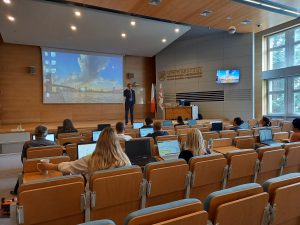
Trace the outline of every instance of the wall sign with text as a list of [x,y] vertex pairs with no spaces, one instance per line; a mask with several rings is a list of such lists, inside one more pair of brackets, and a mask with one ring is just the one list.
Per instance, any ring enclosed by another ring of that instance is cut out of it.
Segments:
[[158,76],[160,81],[171,80],[189,79],[194,78],[202,77],[202,67],[196,67],[192,68],[186,68],[173,70],[163,71],[158,72]]

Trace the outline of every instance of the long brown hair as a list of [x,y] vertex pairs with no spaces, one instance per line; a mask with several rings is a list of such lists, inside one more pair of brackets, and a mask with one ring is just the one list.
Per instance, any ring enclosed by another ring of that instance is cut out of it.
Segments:
[[117,136],[113,128],[108,127],[104,129],[103,129],[99,138],[96,145],[96,148],[89,160],[88,165],[89,172],[90,174],[94,172],[94,171],[106,169],[123,166],[130,165],[130,161],[127,156],[122,149]]
[[204,140],[202,135],[199,129],[196,128],[191,128],[187,134],[187,137],[185,145],[185,150],[189,150],[193,152],[194,156],[197,156],[202,155],[206,153]]

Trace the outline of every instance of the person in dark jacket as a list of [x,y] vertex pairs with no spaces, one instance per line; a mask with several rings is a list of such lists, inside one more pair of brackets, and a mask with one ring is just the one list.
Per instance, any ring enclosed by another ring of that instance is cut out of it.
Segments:
[[71,122],[71,119],[65,119],[63,122],[63,126],[61,127],[57,130],[57,134],[62,133],[74,133],[79,131],[74,127],[72,120]]
[[140,128],[153,128],[153,121],[151,117],[149,116],[145,118],[145,123],[147,123]]
[[153,138],[155,143],[157,143],[157,140],[156,140],[158,136],[164,136],[168,135],[168,132],[164,131],[162,131],[162,125],[160,121],[156,121],[156,123],[155,121],[153,126],[154,130],[154,133],[152,133],[145,136],[147,137],[151,137]]
[[186,124],[184,122],[182,116],[178,116],[177,119],[177,124],[174,125],[174,127],[184,125]]
[[134,120],[134,114],[135,96],[135,92],[132,88],[132,84],[130,83],[127,84],[127,89],[124,90],[123,95],[125,98],[125,123],[127,126],[128,122],[128,112],[130,111],[131,126],[133,124]]

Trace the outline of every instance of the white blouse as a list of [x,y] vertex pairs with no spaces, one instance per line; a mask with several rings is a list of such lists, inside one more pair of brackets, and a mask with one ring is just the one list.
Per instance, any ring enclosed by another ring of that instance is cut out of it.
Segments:
[[88,162],[91,155],[87,155],[87,156],[81,158],[77,160],[68,162],[63,162],[58,164],[58,170],[62,172],[63,173],[69,173],[73,174],[88,173]]

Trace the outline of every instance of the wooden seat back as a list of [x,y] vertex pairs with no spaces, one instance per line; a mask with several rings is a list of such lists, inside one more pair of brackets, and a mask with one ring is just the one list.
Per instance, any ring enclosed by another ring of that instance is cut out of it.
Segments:
[[50,179],[35,183],[24,184],[20,186],[18,197],[17,210],[19,219],[18,223],[26,225],[33,224],[78,224],[84,222],[84,204],[85,206],[84,197],[84,181],[82,177],[71,177],[70,178],[66,177],[61,177],[54,179]]
[[235,146],[240,149],[254,149],[255,140],[254,137],[248,136],[243,136],[241,137],[236,137],[234,140]]
[[220,134],[220,138],[230,138],[232,139],[236,137],[237,136],[237,132],[233,130],[224,130],[219,132]]
[[178,140],[178,136],[176,135],[167,135],[165,136],[158,136],[157,138],[157,142],[161,141],[172,140]]
[[284,166],[283,172],[284,174],[296,172],[300,172],[300,146],[294,146],[296,147],[291,147],[286,150],[286,162]]
[[212,155],[194,157],[189,161],[189,165],[191,173],[192,173],[190,185],[190,193],[189,198],[195,198],[200,199],[203,203],[206,198],[211,192],[220,190],[222,189],[226,173],[227,173],[227,161],[222,154],[210,154]]
[[277,126],[273,126],[271,127],[273,135],[275,133],[283,132],[281,130],[281,127]]
[[218,132],[217,132],[211,131],[213,132],[202,132],[203,139],[208,141],[210,138],[214,139],[218,139],[220,137]]
[[75,143],[81,143],[85,142],[85,138],[83,136],[79,135],[76,136],[62,137],[58,139],[60,145],[63,145]]
[[70,158],[71,161],[77,160],[78,157],[77,152],[77,143],[72,143],[74,144],[68,144],[65,146],[66,152],[66,153]]
[[222,147],[231,146],[232,144],[232,139],[230,138],[221,138],[217,139],[214,139],[213,142],[213,147],[215,148]]
[[122,224],[127,215],[131,212],[138,210],[140,207],[140,202],[142,194],[142,183],[143,175],[140,167],[136,166],[130,166],[121,168],[123,167],[113,169],[98,171],[93,174],[90,179],[91,201],[91,210],[90,212],[91,220],[105,219],[109,218],[116,222],[116,224]]
[[289,139],[289,133],[287,132],[276,132],[278,133],[273,133],[273,140],[277,141],[281,141],[284,140]]
[[281,131],[284,132],[289,132],[294,129],[293,128],[292,122],[284,122],[282,123],[282,127]]
[[253,131],[249,129],[238,129],[237,132],[238,136],[253,136]]
[[70,161],[70,157],[68,156],[53,156],[55,157],[51,157],[39,158],[29,159],[23,162],[23,173],[36,172],[38,172],[37,165],[39,162],[40,164],[40,160],[45,159],[49,159],[50,163],[57,164],[61,163],[62,162],[66,162]]
[[186,128],[184,129],[177,129],[176,133],[177,135],[186,134],[192,129],[190,128]]
[[40,158],[47,157],[58,156],[62,156],[63,154],[63,147],[59,145],[53,145],[51,146],[45,146],[35,147],[31,147],[27,149],[27,159]]
[[177,160],[170,160],[158,162],[150,163],[145,166],[144,172],[144,176],[147,181],[147,192],[146,207],[157,205],[172,201],[183,199],[185,196],[185,192],[187,185],[187,181],[189,168],[184,159],[179,159]]

